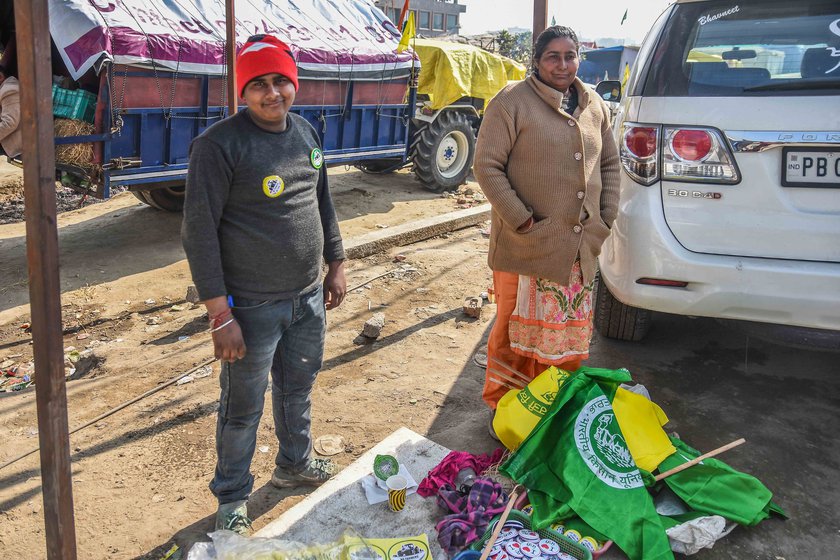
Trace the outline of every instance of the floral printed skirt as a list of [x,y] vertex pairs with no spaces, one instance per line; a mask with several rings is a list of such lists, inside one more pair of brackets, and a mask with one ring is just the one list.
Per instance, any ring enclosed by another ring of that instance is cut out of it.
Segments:
[[556,365],[573,358],[587,359],[592,333],[592,294],[595,282],[584,284],[580,263],[576,261],[573,267],[569,284],[565,286],[548,280],[535,277],[519,275],[516,306],[510,318],[509,333],[512,351],[517,354],[535,359],[544,364]]

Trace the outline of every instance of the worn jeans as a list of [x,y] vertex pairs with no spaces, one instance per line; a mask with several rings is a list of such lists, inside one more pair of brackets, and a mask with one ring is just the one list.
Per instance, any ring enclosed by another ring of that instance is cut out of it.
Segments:
[[318,372],[322,366],[326,318],[322,286],[292,299],[276,301],[257,301],[240,298],[235,299],[233,313],[242,330],[246,348],[246,357],[231,363],[223,362],[220,377],[221,390],[216,433],[217,464],[210,488],[220,504],[247,499],[253,488],[254,478],[250,471],[270,371],[272,380],[271,394],[276,436],[279,442],[279,450],[275,459],[276,464],[285,470],[296,472],[306,468],[312,446],[311,435],[310,394]]

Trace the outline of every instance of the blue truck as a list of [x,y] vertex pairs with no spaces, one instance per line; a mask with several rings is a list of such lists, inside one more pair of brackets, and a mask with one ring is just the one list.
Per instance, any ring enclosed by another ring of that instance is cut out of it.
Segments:
[[[50,4],[51,32],[54,42],[54,68],[64,62],[64,84],[78,89],[54,86],[55,115],[91,121],[87,132],[56,136],[57,176],[67,187],[100,198],[108,198],[117,187],[128,189],[143,203],[166,211],[182,210],[190,141],[210,125],[227,116],[223,23],[218,12],[201,14],[179,11],[181,4],[166,0],[52,0]],[[273,0],[258,14],[248,12],[253,3],[237,2],[238,40],[260,31],[274,33],[290,42],[299,64],[300,86],[292,111],[306,118],[320,134],[327,165],[352,165],[370,173],[386,173],[410,165],[424,188],[437,192],[455,188],[465,181],[471,169],[482,101],[467,96],[434,113],[423,109],[423,101],[416,91],[420,62],[411,49],[402,52],[396,47],[400,37],[392,22],[368,0],[329,0],[330,14],[310,12],[320,1],[312,0],[309,7],[289,1]],[[62,146],[88,144],[90,156],[81,161],[62,158]],[[321,34],[356,46],[341,50],[317,40]],[[211,38],[198,41],[186,30],[208,30]],[[88,108],[81,108],[76,97],[87,98]],[[75,109],[79,114],[62,114]]]

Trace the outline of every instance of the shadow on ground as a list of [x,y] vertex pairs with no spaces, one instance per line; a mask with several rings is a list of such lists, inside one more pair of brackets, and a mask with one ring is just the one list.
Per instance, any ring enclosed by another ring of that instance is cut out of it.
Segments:
[[[146,553],[135,557],[135,560],[159,560],[176,544],[182,552],[181,560],[185,560],[190,549],[196,542],[207,542],[211,539],[206,535],[214,530],[215,514],[205,517],[179,530],[164,542]],[[311,488],[302,487],[280,490],[267,483],[252,493],[248,501],[248,514],[251,519],[257,519],[272,509],[280,502],[289,497],[307,494],[311,492]]]
[[840,491],[824,482],[840,468],[840,449],[836,444],[836,427],[840,409],[840,378],[835,374],[840,353],[800,350],[754,338],[734,326],[708,319],[656,315],[656,327],[642,343],[627,343],[599,338],[592,355],[591,364],[606,367],[626,366],[638,381],[649,387],[653,399],[661,405],[671,420],[666,429],[678,432],[681,438],[704,452],[744,436],[748,443],[720,458],[734,467],[757,477],[774,493],[774,500],[792,516],[789,520],[771,519],[753,528],[739,528],[712,549],[697,554],[698,559],[833,557],[840,546],[836,517]]
[[[101,441],[91,447],[79,448],[70,455],[71,467],[82,458],[93,456],[121,448],[130,442],[141,441],[166,432],[178,429],[202,417],[214,414],[217,408],[217,400],[207,403],[195,405],[191,409],[168,420],[121,433],[109,439]],[[34,467],[17,472],[11,475],[0,477],[0,487],[9,488],[40,476],[40,467]],[[20,504],[41,493],[41,485],[39,484],[28,490],[22,491],[0,503],[0,511],[8,510]],[[188,398],[184,396],[168,401],[155,410],[175,409]],[[77,476],[82,472],[74,469],[73,476]]]
[[[155,210],[138,202],[129,206],[97,214],[86,220],[59,228],[61,291],[66,292],[161,268],[185,259],[180,238],[181,214]],[[342,221],[368,214],[387,214],[396,204],[410,201],[436,199],[441,195],[424,190],[411,173],[402,172],[385,175],[370,175],[357,171],[332,173],[331,188],[338,217]],[[0,251],[4,265],[0,271],[0,312],[29,302],[25,236],[0,239]],[[120,196],[135,200],[131,194],[125,192]]]
[[[665,427],[701,451],[707,451],[744,436],[748,443],[720,457],[735,468],[756,476],[774,492],[774,500],[792,516],[787,522],[775,517],[753,528],[740,527],[710,550],[703,550],[694,557],[700,560],[768,559],[810,557],[824,558],[835,557],[840,544],[837,519],[840,490],[830,482],[840,470],[840,453],[836,431],[840,414],[840,376],[836,375],[840,353],[795,350],[782,345],[755,339],[736,328],[710,320],[656,314],[656,324],[644,342],[632,343],[605,339],[596,334],[587,366],[614,368],[627,367],[637,382],[644,384],[672,421]],[[476,453],[491,451],[496,445],[487,432],[488,412],[480,397],[485,373],[469,357],[427,434],[429,438],[447,447]],[[603,556],[604,560],[625,558],[615,549]],[[483,349],[490,327],[473,352]]]
[[[168,266],[184,258],[180,240],[181,215],[158,211],[138,204],[130,207],[114,210],[85,221],[61,227],[59,231],[61,290],[65,292]],[[6,289],[0,295],[0,311],[28,303],[26,243],[24,237],[0,240],[0,253],[5,264],[0,271],[0,284]]]

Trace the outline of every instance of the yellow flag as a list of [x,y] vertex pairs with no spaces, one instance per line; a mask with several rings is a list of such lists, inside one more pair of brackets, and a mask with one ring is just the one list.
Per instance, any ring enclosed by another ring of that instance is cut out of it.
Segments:
[[626,86],[629,79],[630,73],[630,68],[628,63],[625,63],[625,66],[622,80],[621,85],[622,92],[626,91]]
[[409,42],[415,35],[415,30],[414,13],[410,12],[403,30],[401,39],[397,48],[397,52],[401,53],[409,47]]
[[641,468],[648,471],[653,471],[665,459],[676,451],[662,427],[668,422],[668,418],[660,407],[642,395],[631,392],[622,388],[617,388],[612,404],[616,419],[618,423],[634,462]]

